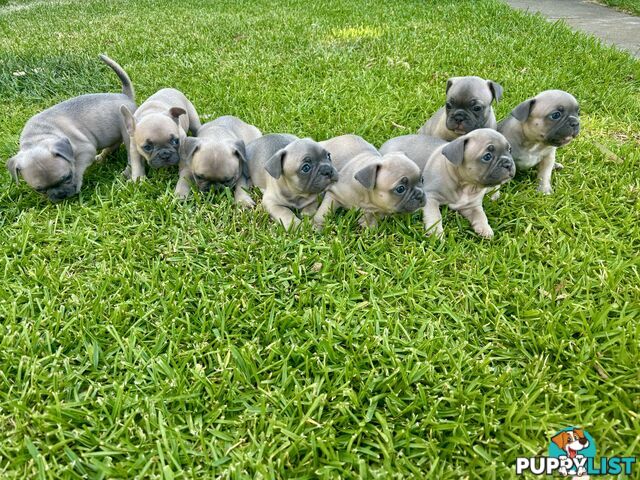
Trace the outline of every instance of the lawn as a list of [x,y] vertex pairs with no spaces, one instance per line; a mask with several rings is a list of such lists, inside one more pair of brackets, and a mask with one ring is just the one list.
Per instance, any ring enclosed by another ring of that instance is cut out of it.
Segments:
[[425,237],[419,214],[385,219],[377,229],[359,230],[355,213],[337,214],[319,234],[306,222],[296,234],[286,233],[263,212],[234,209],[231,192],[198,196],[183,204],[172,198],[177,172],[153,172],[145,184],[129,184],[119,175],[126,163],[125,151],[89,171],[80,197],[53,205],[3,172],[0,194],[0,372],[0,478],[420,478],[512,478],[516,456],[545,455],[550,436],[567,425],[582,425],[596,439],[599,457],[633,455],[640,447],[640,259],[640,132],[640,63],[585,36],[489,0],[461,2],[421,1],[367,2],[363,0],[217,2],[60,0],[0,6],[0,158],[4,161],[16,152],[20,131],[29,116],[68,97],[95,91],[120,91],[117,77],[97,59],[105,51],[129,72],[141,101],[164,85],[184,90],[205,120],[232,113],[268,132],[288,132],[320,140],[353,131],[379,146],[390,137],[413,132],[444,102],[444,85],[449,76],[475,74],[501,82],[506,93],[496,112],[501,119],[519,102],[549,87],[569,90],[581,101],[583,133],[557,156],[566,169],[553,175],[554,196],[538,196],[533,174],[525,174],[503,187],[500,200],[484,204],[496,237],[482,242],[458,214],[444,212],[445,240]]
[[640,15],[640,0],[599,0],[604,4],[635,15]]

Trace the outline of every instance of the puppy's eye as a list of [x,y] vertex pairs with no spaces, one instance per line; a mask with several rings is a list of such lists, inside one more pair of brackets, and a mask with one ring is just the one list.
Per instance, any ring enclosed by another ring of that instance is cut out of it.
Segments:
[[477,105],[473,107],[473,111],[475,112],[479,112],[482,111],[483,107],[479,105]]
[[72,179],[73,174],[71,173],[70,173],[64,177],[59,181],[62,183],[63,183],[67,182]]
[[482,161],[485,162],[490,162],[493,157],[494,156],[490,153],[486,153],[482,158]]
[[561,112],[557,111],[554,111],[550,116],[551,119],[553,120],[557,120],[562,116]]
[[153,150],[153,146],[150,144],[144,144],[142,148],[145,152],[149,153]]
[[45,193],[47,189],[44,187],[35,187],[34,190],[35,190],[39,193]]
[[450,102],[446,102],[445,107],[448,111],[449,110],[453,107],[452,106]]
[[423,184],[424,183],[424,179],[421,175],[420,179],[420,183]]
[[311,170],[311,165],[307,163],[305,163],[300,167],[300,171],[303,173],[309,173]]
[[170,144],[173,146],[178,146],[180,142],[178,138],[173,138],[170,140]]
[[406,187],[403,185],[399,185],[393,190],[398,194],[404,194],[406,191]]
[[329,152],[327,152],[327,159],[330,163],[332,161],[331,156]]

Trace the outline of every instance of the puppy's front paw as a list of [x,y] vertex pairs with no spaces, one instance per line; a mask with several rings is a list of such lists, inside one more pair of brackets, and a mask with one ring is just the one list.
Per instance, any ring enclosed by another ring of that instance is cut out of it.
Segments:
[[498,189],[490,196],[490,200],[492,201],[496,201],[500,198],[501,194],[500,190]]
[[491,227],[487,224],[488,225],[479,225],[474,227],[474,231],[480,236],[485,239],[489,239],[493,238],[494,234],[494,233]]
[[129,180],[131,177],[131,167],[128,165],[122,172],[122,174],[125,178]]
[[553,169],[556,170],[561,170],[565,167],[563,165],[555,161]]
[[444,237],[444,232],[443,227],[439,224],[437,225],[425,225],[425,232],[426,236],[435,236],[439,239],[442,240]]
[[537,189],[537,191],[545,195],[551,195],[553,192],[553,190],[551,186],[549,185],[539,185]]
[[146,175],[139,175],[141,176],[133,177],[134,176],[129,177],[129,180],[135,183],[138,182],[143,182],[147,179]]
[[371,228],[377,226],[377,219],[373,215],[366,213],[365,213],[358,219],[358,223],[361,228]]
[[247,194],[243,195],[236,196],[235,203],[242,208],[249,209],[253,208],[256,204],[254,200]]
[[291,220],[287,221],[286,220],[282,220],[282,224],[284,227],[286,231],[290,231],[294,230],[301,224],[301,220],[294,216]]

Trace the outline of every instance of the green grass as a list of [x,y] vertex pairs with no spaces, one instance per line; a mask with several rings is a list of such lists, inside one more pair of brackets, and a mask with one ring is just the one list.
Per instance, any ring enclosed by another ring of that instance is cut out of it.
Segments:
[[515,457],[545,454],[550,435],[569,424],[583,425],[596,439],[599,456],[634,455],[640,443],[640,326],[640,190],[639,169],[640,62],[560,25],[512,11],[497,1],[452,2],[333,0],[326,2],[285,1],[275,8],[270,2],[100,1],[9,4],[0,9],[0,159],[14,155],[23,123],[36,112],[71,96],[97,91],[119,91],[116,76],[96,59],[104,51],[123,65],[133,79],[140,101],[164,85],[182,89],[206,118],[233,113],[269,132],[287,132],[322,139],[352,131],[379,145],[392,136],[413,132],[443,103],[446,77],[473,73],[501,82],[506,92],[496,111],[501,119],[520,101],[550,87],[569,90],[582,102],[583,134],[558,154],[566,169],[554,175],[554,196],[537,196],[533,175],[523,175],[503,188],[500,201],[484,203],[496,239],[481,242],[458,214],[444,213],[445,241],[425,238],[418,214],[387,219],[376,230],[360,231],[355,213],[339,214],[320,235],[306,222],[298,234],[287,234],[261,213],[234,209],[230,193],[198,196],[183,205],[172,198],[176,172],[154,172],[142,186],[125,183],[119,173],[127,162],[124,153],[90,170],[80,197],[54,206],[3,174],[0,195],[0,368],[0,478],[406,478],[514,478]]
[[640,0],[598,0],[602,3],[620,10],[637,15],[640,15]]

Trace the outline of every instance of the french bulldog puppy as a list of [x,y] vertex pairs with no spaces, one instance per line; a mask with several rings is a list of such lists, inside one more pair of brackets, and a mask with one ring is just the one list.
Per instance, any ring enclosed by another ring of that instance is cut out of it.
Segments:
[[191,191],[191,183],[195,184],[201,192],[210,191],[211,186],[235,188],[235,200],[239,205],[250,207],[256,205],[246,191],[239,187],[238,181],[242,175],[247,180],[249,175],[245,146],[263,135],[261,131],[254,126],[248,124],[235,116],[223,116],[201,126],[198,130],[196,137],[187,137],[184,142],[184,153],[181,157],[179,170],[180,177],[174,193],[180,198],[187,198]]
[[240,188],[246,188],[252,185],[259,187],[263,192],[262,205],[275,221],[282,223],[287,230],[298,225],[300,220],[291,209],[299,210],[306,215],[313,215],[318,207],[318,196],[339,179],[328,151],[316,142],[308,138],[300,139],[294,135],[284,134],[267,134],[248,144],[246,148],[249,171],[249,181],[245,183],[241,177]]
[[136,107],[133,87],[126,72],[115,62],[105,55],[100,55],[100,59],[114,71],[122,83],[122,94],[108,93],[88,94],[69,99],[40,112],[27,121],[21,134],[19,152],[7,162],[6,166],[13,179],[18,183],[20,174],[28,185],[38,192],[47,196],[50,201],[56,202],[76,194],[80,191],[85,170],[97,159],[96,154],[99,150],[103,150],[98,158],[102,159],[117,148],[128,136],[120,115],[120,106],[125,105],[133,111]]
[[524,101],[514,108],[509,117],[502,121],[498,126],[498,130],[505,136],[512,147],[517,170],[525,170],[534,167],[538,167],[538,190],[544,194],[552,194],[551,177],[553,169],[563,169],[562,165],[555,162],[556,149],[568,144],[577,136],[580,130],[580,122],[579,118],[580,110],[577,100],[570,94],[561,90],[547,90],[530,99]]
[[[451,209],[457,211],[469,220],[475,232],[485,238],[491,238],[493,233],[482,206],[483,196],[491,189],[512,179],[515,173],[515,165],[510,152],[511,148],[503,135],[493,129],[477,129],[451,142],[438,145],[438,142],[424,142],[403,149],[399,140],[393,147],[408,151],[415,158],[427,158],[423,173],[426,203],[423,209],[423,220],[428,235],[435,233],[440,237],[444,236],[441,220],[440,205],[447,205]],[[406,142],[411,143],[410,137]]]
[[502,98],[503,90],[501,85],[491,80],[486,80],[476,76],[449,78],[446,85],[446,100],[445,107],[441,108],[419,129],[418,134],[437,137],[447,141],[451,141],[476,129],[483,128],[497,128],[495,115],[491,104],[494,100],[498,102]]
[[151,167],[156,169],[178,164],[180,159],[180,145],[185,140],[188,131],[195,135],[201,125],[198,115],[194,107],[184,94],[174,88],[166,88],[160,90],[150,97],[133,113],[124,104],[121,108],[121,113],[125,123],[129,137],[129,165],[123,173],[133,181],[146,177],[144,161]]
[[420,171],[416,164],[401,152],[391,152],[381,155],[376,148],[357,135],[342,135],[319,143],[330,152],[339,173],[339,180],[328,188],[322,203],[314,217],[314,224],[317,229],[321,229],[329,212],[338,207],[347,209],[358,208],[364,212],[359,221],[361,226],[376,226],[378,217],[390,214],[412,212],[424,206],[425,200]]

